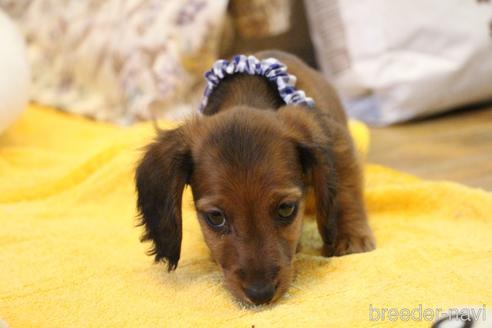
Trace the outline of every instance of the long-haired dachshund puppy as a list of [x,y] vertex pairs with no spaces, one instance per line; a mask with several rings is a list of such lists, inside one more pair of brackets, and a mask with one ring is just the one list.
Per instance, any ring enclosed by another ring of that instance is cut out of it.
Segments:
[[181,203],[184,185],[190,185],[204,238],[214,259],[221,266],[227,287],[240,300],[256,304],[268,303],[277,299],[287,290],[293,277],[293,259],[298,247],[306,204],[313,203],[319,232],[323,242],[322,255],[330,257],[373,250],[375,246],[373,235],[367,221],[363,200],[360,168],[348,128],[346,117],[336,93],[322,76],[295,57],[281,52],[271,51],[258,53],[254,56],[235,56],[232,61],[219,60],[206,75],[208,83],[201,109],[203,113],[174,130],[160,132],[155,141],[149,145],[136,171],[136,184],[138,195],[138,207],[145,232],[143,239],[154,243],[151,252],[157,261],[167,261],[169,271],[176,269],[180,256],[182,233]]

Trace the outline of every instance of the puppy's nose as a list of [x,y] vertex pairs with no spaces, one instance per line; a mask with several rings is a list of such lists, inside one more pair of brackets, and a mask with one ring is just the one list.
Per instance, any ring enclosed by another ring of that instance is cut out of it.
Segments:
[[268,303],[273,297],[276,289],[274,285],[272,284],[267,284],[265,285],[253,285],[249,286],[244,289],[246,295],[253,303],[258,305],[261,304]]

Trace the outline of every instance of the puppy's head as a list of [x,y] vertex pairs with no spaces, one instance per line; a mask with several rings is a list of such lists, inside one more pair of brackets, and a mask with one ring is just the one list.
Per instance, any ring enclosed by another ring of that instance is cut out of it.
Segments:
[[325,140],[319,140],[315,122],[299,110],[286,107],[277,112],[263,111],[249,108],[237,109],[194,120],[175,130],[163,132],[149,148],[137,170],[136,177],[138,196],[138,206],[146,232],[143,239],[152,241],[156,261],[167,260],[169,270],[175,269],[179,260],[182,233],[181,228],[181,198],[185,184],[191,185],[195,205],[204,237],[213,257],[223,270],[226,283],[233,294],[242,300],[256,304],[267,303],[281,296],[287,289],[293,277],[293,259],[301,232],[303,208],[303,197],[314,173],[321,170],[326,176],[322,187],[314,187],[316,193],[329,197],[332,189],[328,180],[331,173],[328,156],[319,146]]

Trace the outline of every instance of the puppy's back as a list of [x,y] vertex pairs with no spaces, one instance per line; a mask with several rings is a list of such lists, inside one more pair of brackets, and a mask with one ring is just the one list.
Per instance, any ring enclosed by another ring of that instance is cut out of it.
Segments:
[[255,56],[260,59],[265,59],[271,57],[275,58],[287,65],[288,69],[288,73],[297,77],[297,82],[296,87],[301,90],[305,91],[307,96],[311,97],[315,100],[317,109],[320,109],[323,113],[328,115],[338,122],[346,125],[347,119],[339,97],[337,93],[330,83],[318,72],[310,67],[297,57],[293,55],[277,50],[269,50],[256,53]]

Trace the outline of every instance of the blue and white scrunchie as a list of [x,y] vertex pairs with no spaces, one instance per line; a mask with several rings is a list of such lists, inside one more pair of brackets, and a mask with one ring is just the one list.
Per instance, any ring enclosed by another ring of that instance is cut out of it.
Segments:
[[241,73],[251,75],[258,75],[266,77],[269,81],[274,83],[277,87],[280,96],[286,104],[301,105],[305,105],[309,107],[314,107],[314,100],[306,96],[304,91],[295,89],[296,77],[287,73],[287,66],[281,62],[274,58],[270,58],[261,60],[253,56],[236,55],[229,61],[223,59],[216,61],[211,69],[205,73],[205,77],[207,84],[199,110],[203,112],[208,102],[209,97],[213,91],[226,76]]

